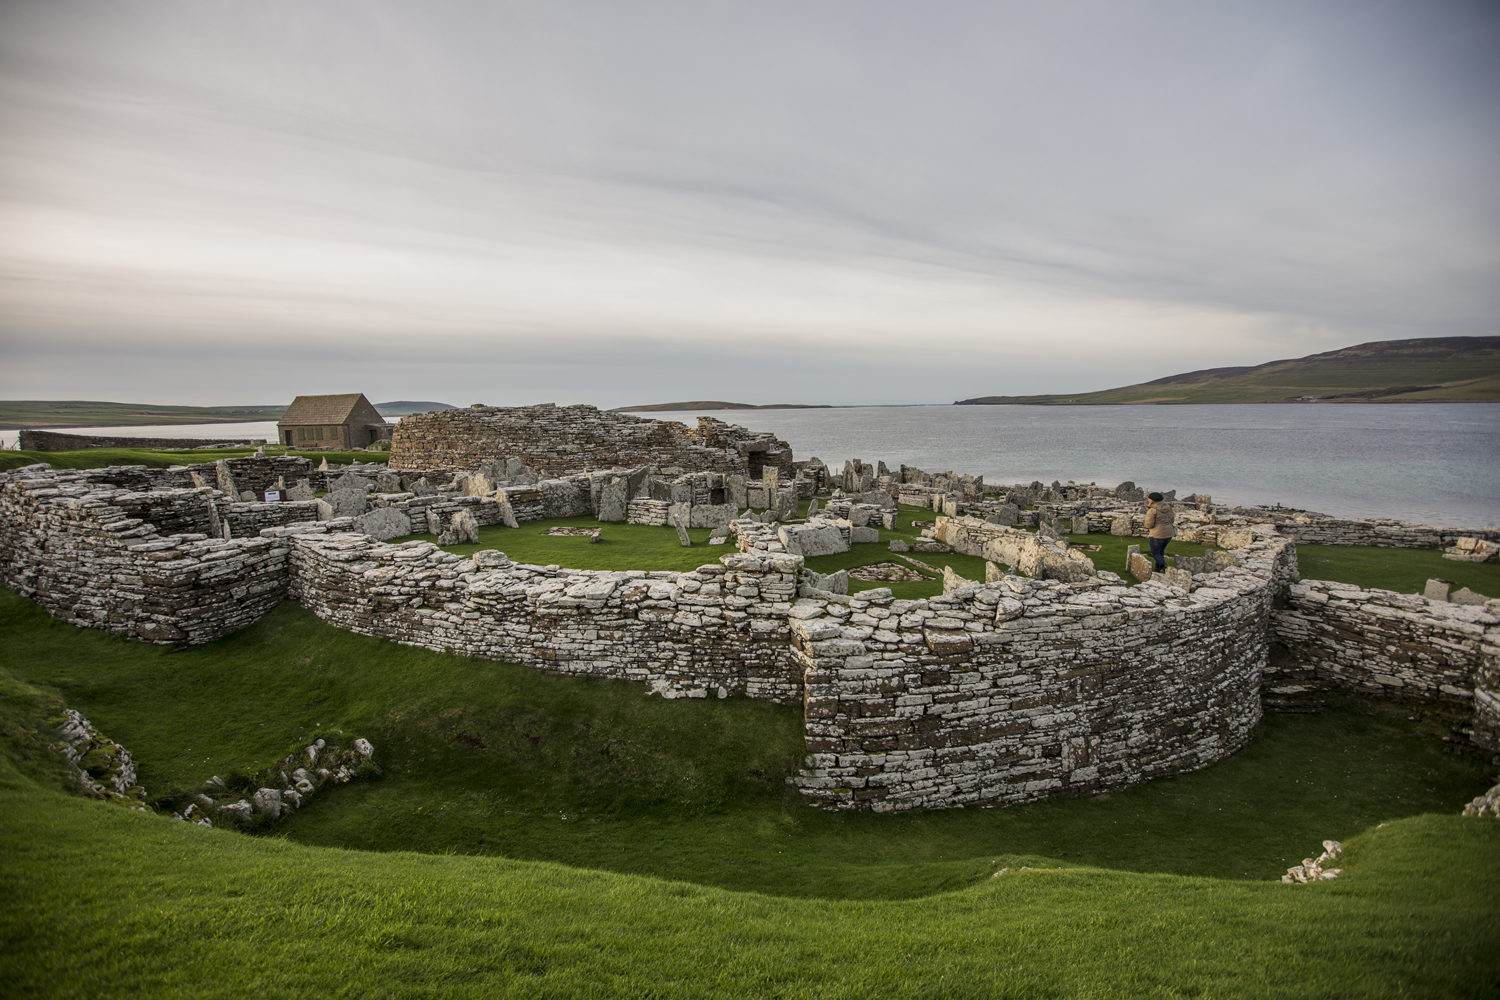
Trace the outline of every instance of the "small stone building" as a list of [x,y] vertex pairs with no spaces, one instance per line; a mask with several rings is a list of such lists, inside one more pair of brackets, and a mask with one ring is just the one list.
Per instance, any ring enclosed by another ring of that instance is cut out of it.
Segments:
[[362,393],[349,394],[297,396],[278,421],[278,439],[281,444],[298,449],[356,450],[381,441],[390,441],[393,428],[378,413]]

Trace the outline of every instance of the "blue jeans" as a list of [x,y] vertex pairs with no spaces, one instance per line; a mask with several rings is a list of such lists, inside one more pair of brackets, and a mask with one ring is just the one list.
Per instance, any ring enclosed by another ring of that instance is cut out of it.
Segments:
[[1165,550],[1171,538],[1149,538],[1150,553],[1155,565],[1156,570],[1166,570],[1165,555]]

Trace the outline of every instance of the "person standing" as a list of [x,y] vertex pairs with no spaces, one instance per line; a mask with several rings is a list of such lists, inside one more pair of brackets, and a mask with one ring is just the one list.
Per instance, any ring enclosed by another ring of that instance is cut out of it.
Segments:
[[1149,502],[1145,522],[1151,555],[1156,571],[1165,571],[1167,567],[1165,560],[1165,549],[1176,533],[1175,524],[1175,509],[1165,501],[1162,493],[1153,492],[1148,495]]

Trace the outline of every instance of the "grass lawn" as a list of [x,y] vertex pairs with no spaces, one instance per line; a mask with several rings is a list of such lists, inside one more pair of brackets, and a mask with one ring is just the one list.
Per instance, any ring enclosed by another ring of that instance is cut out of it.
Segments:
[[[8,591],[0,592],[0,713],[6,751],[0,761],[0,979],[15,996],[186,995],[460,997],[477,996],[1480,996],[1500,984],[1500,823],[1456,817],[1462,803],[1488,786],[1481,757],[1441,741],[1452,718],[1348,699],[1314,715],[1272,716],[1251,748],[1218,766],[1097,798],[897,815],[826,814],[805,806],[780,781],[800,759],[801,708],[744,701],[660,701],[630,683],[551,677],[524,668],[431,653],[338,631],[289,603],[241,634],[178,653],[60,624]],[[278,755],[288,744],[339,731],[372,738],[384,776],[327,793],[268,836],[205,830],[58,793],[24,729],[40,690],[61,697],[131,749],[153,794]],[[1331,837],[1347,843],[1344,878],[1308,887],[1272,880]]]
[[[36,451],[0,451],[0,472],[44,462],[58,469],[93,469],[119,465],[141,465],[153,468],[165,468],[175,465],[185,465],[253,455],[255,448],[228,448],[209,450],[164,451],[132,449],[99,448],[73,451],[44,452]],[[304,452],[293,450],[285,454],[305,457],[316,463],[326,458],[330,464],[349,464],[353,462],[385,463],[388,452],[336,452],[318,451]],[[269,453],[277,457],[285,452],[273,446]]]
[[1477,564],[1443,559],[1441,551],[1344,546],[1302,545],[1297,546],[1300,576],[1305,579],[1322,579],[1406,593],[1421,593],[1428,578],[1441,578],[1454,582],[1456,588],[1465,586],[1488,596],[1500,596],[1500,563]]
[[[522,523],[518,530],[497,526],[481,527],[479,544],[447,547],[447,551],[467,555],[480,549],[500,549],[516,562],[598,570],[692,570],[736,549],[731,544],[708,546],[709,529],[690,529],[691,548],[682,548],[674,528],[626,524],[601,524],[591,516]],[[807,567],[822,574],[890,561],[926,574],[924,582],[882,583],[850,579],[851,593],[888,585],[897,598],[916,599],[942,594],[942,568],[949,566],[966,579],[984,581],[984,559],[955,553],[904,553],[935,570],[930,573],[903,561],[887,547],[896,538],[912,543],[922,540],[914,521],[933,522],[935,515],[923,509],[901,507],[895,530],[880,528],[881,541],[852,546],[849,552],[809,559]],[[1131,543],[1147,547],[1146,539],[1092,534],[1068,536],[1074,544],[1101,545],[1101,551],[1089,553],[1099,568],[1123,573],[1126,549]],[[600,543],[591,543],[586,536],[547,536],[546,531],[553,526],[602,528]],[[1169,555],[1202,555],[1204,546],[1173,542]],[[421,533],[410,537],[436,542],[436,536]],[[808,504],[804,500],[798,512],[805,515]]]

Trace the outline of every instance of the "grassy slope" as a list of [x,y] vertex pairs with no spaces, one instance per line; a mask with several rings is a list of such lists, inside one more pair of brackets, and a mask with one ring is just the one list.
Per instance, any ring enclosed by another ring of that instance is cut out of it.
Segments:
[[[1141,384],[1088,393],[978,398],[964,402],[1026,404],[1216,403],[1278,402],[1309,396],[1364,402],[1500,401],[1500,337],[1473,337],[1374,342],[1337,351],[1246,368],[1213,370],[1167,377]],[[1390,392],[1426,386],[1422,391]]]
[[197,407],[86,401],[0,401],[0,428],[58,428],[100,426],[127,426],[241,422],[277,419],[286,408],[282,405]]
[[971,883],[997,855],[1023,865],[1041,857],[1129,870],[1258,879],[1276,876],[1325,837],[1344,839],[1379,821],[1428,811],[1452,812],[1487,786],[1480,759],[1442,741],[1455,721],[1430,708],[1411,720],[1406,709],[1339,702],[1319,716],[1273,716],[1252,748],[1213,769],[1159,781],[1101,799],[1052,801],[1002,810],[959,810],[886,816],[812,811],[783,782],[803,757],[801,709],[740,699],[671,702],[648,697],[640,685],[549,676],[527,668],[440,654],[340,632],[290,603],[231,639],[176,653],[57,623],[8,592],[0,602],[0,625],[7,638],[0,665],[28,684],[50,689],[137,755],[142,784],[156,796],[279,756],[289,744],[339,734],[372,738],[386,776],[323,796],[280,828],[283,834],[308,843],[433,853],[503,854],[786,895],[891,898],[919,896]]
[[[1350,702],[1320,716],[1273,717],[1253,748],[1215,768],[1092,800],[893,816],[816,813],[767,781],[742,787],[716,760],[788,744],[775,719],[798,710],[743,702],[660,702],[629,689],[410,650],[337,632],[290,605],[233,639],[178,654],[60,625],[8,593],[1,601],[5,667],[58,690],[137,754],[147,786],[240,753],[253,756],[313,728],[383,726],[376,740],[385,778],[333,792],[281,830],[295,840],[341,840],[379,848],[374,854],[207,830],[49,792],[15,767],[12,723],[25,688],[0,682],[9,753],[0,761],[0,978],[16,996],[612,996],[1466,996],[1500,986],[1500,824],[1451,815],[1483,782],[1476,762],[1436,740],[1435,722]],[[588,817],[600,784],[650,788],[650,781],[572,751],[609,735],[639,741],[690,806],[650,797]],[[1309,888],[1264,881],[1330,835],[1348,844],[1345,878]],[[489,798],[491,816],[511,816],[512,857],[462,857],[474,819],[457,812]],[[482,749],[454,737],[471,722],[520,735]]]
[[[154,469],[212,461],[222,458],[242,457],[253,454],[253,448],[225,448],[212,450],[156,451],[129,449],[91,449],[76,451],[48,452],[24,451],[0,451],[0,472],[38,463],[48,463],[59,469],[92,469],[120,465],[143,465]],[[389,455],[385,452],[334,452],[318,451],[306,452],[292,451],[287,454],[309,458],[316,463],[325,458],[332,464],[348,464],[352,462],[384,463]],[[273,455],[284,454],[279,450],[274,450]]]

